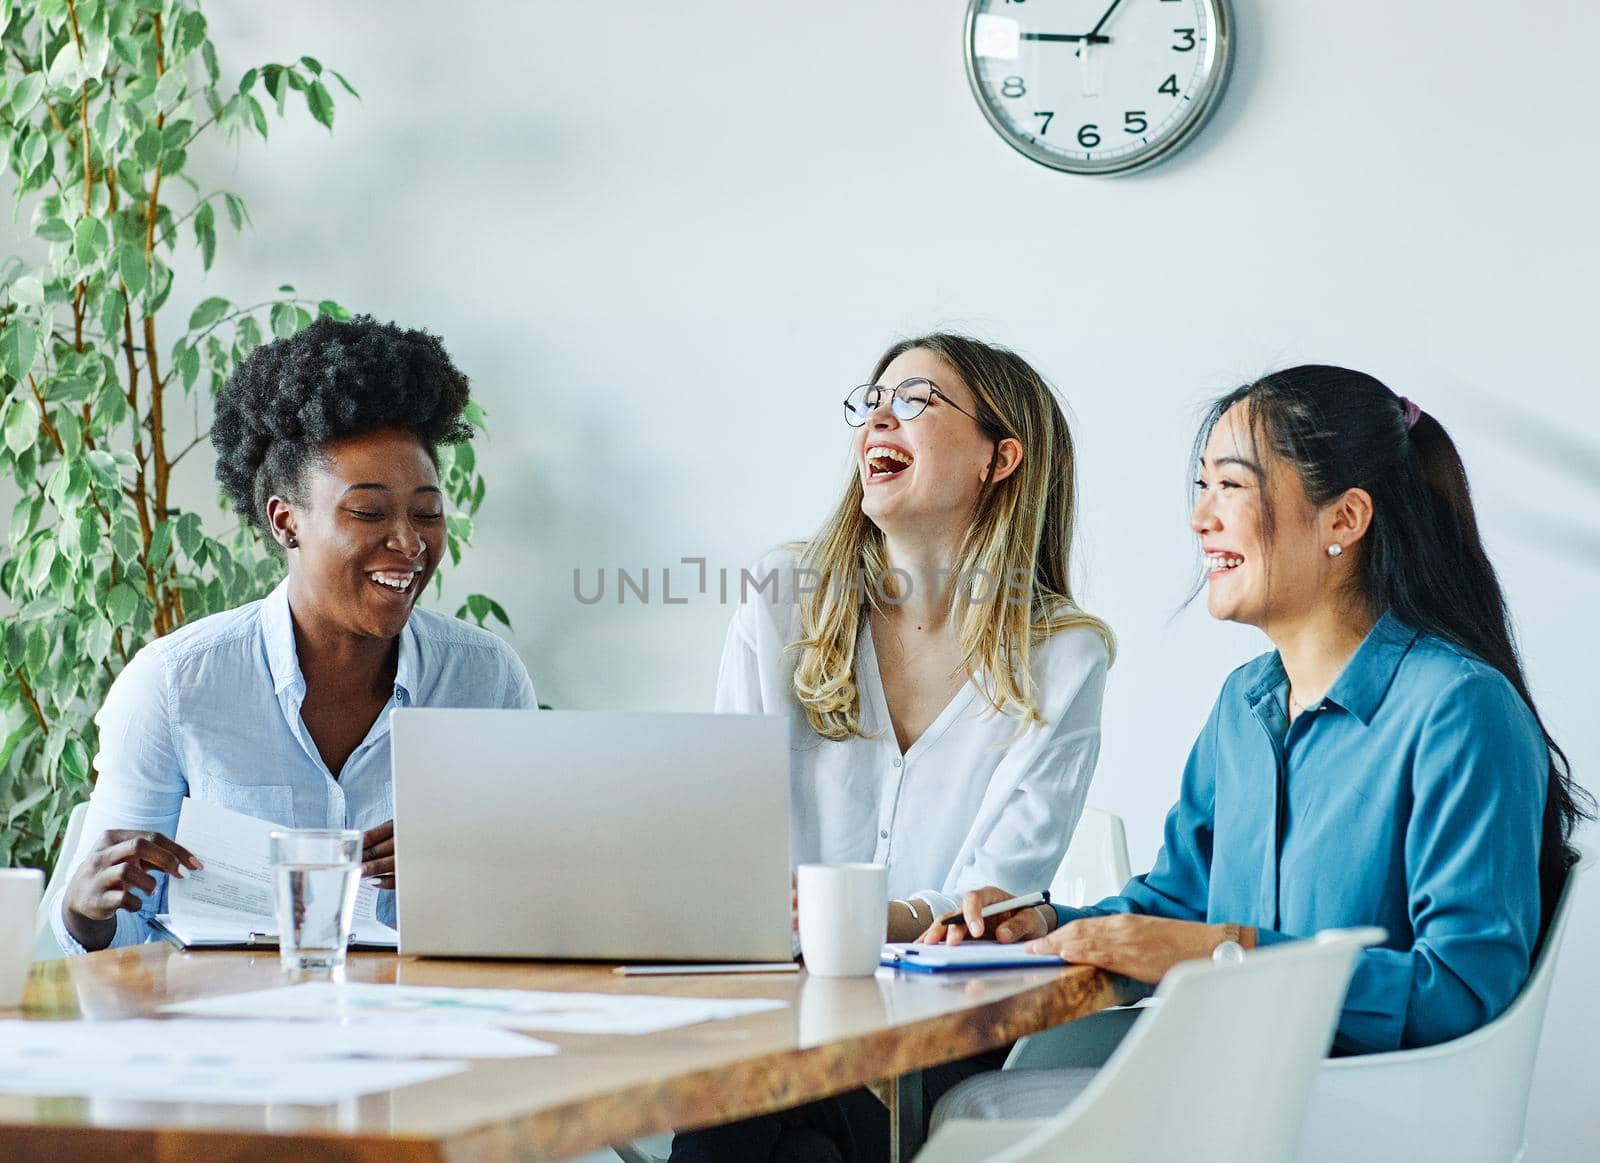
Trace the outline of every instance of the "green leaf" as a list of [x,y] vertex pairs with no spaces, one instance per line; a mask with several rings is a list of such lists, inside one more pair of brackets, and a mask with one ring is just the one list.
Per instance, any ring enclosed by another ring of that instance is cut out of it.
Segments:
[[201,205],[195,215],[194,226],[197,243],[201,246],[203,269],[209,270],[214,259],[216,246],[215,217],[212,205],[208,202]]
[[331,74],[346,91],[352,96],[360,100],[360,94],[346,78],[342,74],[335,70],[330,70]]
[[182,99],[186,91],[187,79],[184,70],[173,68],[164,73],[157,84],[153,97],[156,114],[168,114]]
[[107,610],[113,626],[126,626],[130,624],[142,600],[142,594],[123,583],[112,589],[107,597]]
[[469,517],[454,514],[447,517],[447,528],[450,534],[464,542],[470,542],[473,531],[473,523]]
[[143,247],[135,243],[122,243],[118,249],[118,271],[130,296],[137,297],[144,289],[148,282],[149,270]]
[[311,73],[320,75],[322,71],[322,66],[319,61],[312,57],[303,55],[300,59],[301,62]]
[[318,303],[318,314],[326,316],[336,321],[343,322],[349,321],[351,314],[349,310],[333,300],[323,300]]
[[234,229],[238,232],[249,220],[248,213],[244,201],[239,197],[231,193],[224,193],[224,200],[227,212]]
[[102,543],[102,531],[96,511],[92,507],[81,510],[78,526],[77,546],[81,557],[86,560],[91,559],[99,549]]
[[333,128],[334,112],[334,104],[330,93],[320,79],[312,82],[305,92],[308,109],[315,120],[330,130]]
[[181,58],[193,52],[206,40],[206,19],[199,11],[189,11],[179,22],[174,41],[177,56]]
[[[14,317],[0,334],[0,366],[13,380],[22,381],[32,368],[37,351],[37,335],[32,326]],[[21,451],[14,447],[12,451]],[[8,445],[10,440],[8,428]]]
[[270,96],[281,105],[286,94],[285,79],[286,70],[282,65],[270,64],[263,68],[262,73],[264,84]]
[[32,307],[42,306],[44,298],[44,288],[37,276],[25,275],[16,279],[9,287],[9,294],[12,300],[20,305]]
[[220,320],[228,311],[231,305],[228,299],[218,296],[203,299],[195,308],[190,317],[188,326],[190,331],[203,330]]
[[260,74],[258,69],[254,68],[249,68],[241,77],[237,89],[238,94],[245,95],[255,84]]
[[280,339],[286,339],[294,335],[297,329],[297,319],[293,304],[279,302],[274,304],[271,308],[269,317],[273,334]]
[[109,243],[109,235],[103,222],[96,217],[88,216],[79,220],[74,235],[74,256],[80,267],[86,268],[95,264],[104,253]]
[[12,92],[9,104],[11,119],[15,122],[20,122],[34,110],[46,89],[46,80],[43,73],[36,71],[25,76]]
[[192,558],[197,554],[205,539],[201,520],[198,514],[191,512],[181,515],[176,526],[176,536],[179,544],[185,554]]
[[72,229],[60,218],[49,218],[40,223],[35,232],[38,237],[50,242],[65,242],[72,241],[74,237]]
[[463,415],[468,424],[477,429],[485,429],[486,412],[477,402],[469,400],[464,406]]
[[268,123],[262,105],[251,95],[247,100],[252,121],[259,136],[264,140],[268,137]]
[[106,490],[114,490],[120,485],[120,468],[114,457],[103,449],[92,449],[84,456],[93,481]]

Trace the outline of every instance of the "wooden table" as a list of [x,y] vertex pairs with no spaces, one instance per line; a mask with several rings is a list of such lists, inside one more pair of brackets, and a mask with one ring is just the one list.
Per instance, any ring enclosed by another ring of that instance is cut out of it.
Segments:
[[[355,954],[350,960],[347,980],[420,985],[783,999],[781,1010],[635,1037],[540,1035],[561,1046],[556,1057],[475,1061],[466,1073],[322,1106],[180,1104],[0,1095],[0,1160],[115,1160],[181,1163],[218,1159],[306,1161],[559,1159],[655,1132],[709,1125],[769,1112],[883,1080],[899,1080],[889,1095],[900,1155],[921,1143],[920,1070],[1005,1045],[1025,1035],[1127,1000],[1126,983],[1086,967],[945,975],[885,974],[873,979],[822,979],[798,975],[622,978],[603,966],[418,960],[383,954]],[[24,1018],[105,1020],[147,1015],[179,1000],[284,985],[275,953],[186,953],[163,943],[35,964],[20,1011]]]

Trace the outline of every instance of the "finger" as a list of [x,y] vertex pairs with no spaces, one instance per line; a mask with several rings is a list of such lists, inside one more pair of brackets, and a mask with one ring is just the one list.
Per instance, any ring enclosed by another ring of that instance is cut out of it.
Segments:
[[390,838],[378,842],[363,849],[362,858],[368,860],[395,855],[395,849],[394,840]]
[[393,890],[396,886],[396,878],[392,875],[377,878],[374,882],[375,887],[382,889]]
[[142,836],[129,842],[129,863],[138,865],[143,868],[162,872],[170,876],[182,877],[184,866],[181,859],[176,853],[147,836]]
[[982,937],[984,933],[985,921],[981,914],[984,904],[982,894],[976,890],[965,892],[963,899],[962,912],[965,919],[966,927],[973,937]]
[[392,839],[394,832],[394,823],[392,819],[366,830],[363,835],[363,847],[367,848],[384,841]]
[[363,862],[361,874],[363,878],[388,877],[392,879],[395,872],[395,859],[393,856],[385,858]]
[[119,889],[112,889],[102,893],[94,899],[98,914],[92,919],[103,920],[113,917],[117,911],[137,912],[143,906],[143,900],[133,892]]
[[155,892],[157,883],[153,875],[145,871],[136,861],[130,861],[113,866],[105,871],[99,880],[101,891],[118,892],[125,891],[130,887],[142,890],[147,894]]
[[948,926],[945,938],[946,945],[954,946],[962,943],[969,937],[969,930],[966,925],[957,923]]
[[189,850],[170,838],[155,832],[143,833],[150,842],[170,852],[177,860],[191,869],[198,870],[203,869],[203,863]]

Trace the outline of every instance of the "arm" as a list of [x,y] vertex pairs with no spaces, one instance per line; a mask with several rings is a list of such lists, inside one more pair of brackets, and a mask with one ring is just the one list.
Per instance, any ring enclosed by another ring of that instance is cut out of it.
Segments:
[[165,908],[166,873],[151,870],[154,888],[132,887],[138,907],[118,909],[110,918],[87,917],[71,907],[71,901],[84,899],[93,861],[108,848],[108,834],[125,830],[173,837],[187,784],[173,743],[168,712],[166,677],[162,661],[147,648],[134,657],[114,682],[98,715],[99,751],[94,760],[98,775],[77,853],[62,853],[71,870],[60,907],[51,907],[52,929],[63,950],[72,955],[93,948],[118,947],[141,943],[150,939],[149,918]]
[[[1538,864],[1549,758],[1543,739],[1525,705],[1503,678],[1479,672],[1466,675],[1440,697],[1420,732],[1412,772],[1413,805],[1405,836],[1404,861],[1413,938],[1409,948],[1377,947],[1359,953],[1334,1043],[1342,1049],[1369,1053],[1434,1044],[1466,1034],[1502,1013],[1528,976],[1540,918]],[[1282,933],[1260,931],[1262,945],[1290,939]]]

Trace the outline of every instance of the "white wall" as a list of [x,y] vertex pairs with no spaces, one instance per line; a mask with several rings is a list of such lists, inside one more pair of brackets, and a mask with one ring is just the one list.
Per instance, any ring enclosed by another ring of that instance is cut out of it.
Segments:
[[[442,333],[491,413],[494,437],[480,452],[492,485],[476,550],[452,590],[483,589],[503,599],[544,699],[569,708],[698,708],[708,705],[727,610],[702,597],[680,607],[576,603],[572,569],[661,567],[693,554],[732,569],[817,523],[843,478],[846,437],[837,402],[892,336],[948,324],[1018,347],[1060,385],[1076,416],[1082,483],[1081,597],[1120,633],[1094,801],[1127,817],[1137,865],[1152,857],[1186,750],[1226,672],[1264,643],[1180,605],[1195,565],[1185,519],[1186,452],[1197,405],[1245,376],[1313,358],[1369,369],[1443,419],[1460,441],[1546,721],[1592,787],[1600,751],[1590,666],[1600,644],[1592,608],[1600,572],[1600,426],[1594,190],[1592,45],[1600,41],[1600,8],[1566,0],[1523,11],[1480,0],[1298,4],[1235,0],[1240,55],[1218,117],[1179,158],[1149,174],[1107,182],[1056,175],[1011,153],[982,121],[961,75],[959,0],[721,4],[494,2],[279,3],[211,6],[225,70],[309,52],[348,73],[366,100],[342,100],[332,138],[305,119],[204,164],[251,197],[256,233],[225,248],[202,293],[254,294],[282,281]],[[1533,1159],[1592,1156],[1600,1137],[1589,1059],[1599,1024],[1586,989],[1600,963],[1600,885],[1590,886],[1558,980],[1532,1107]]]

